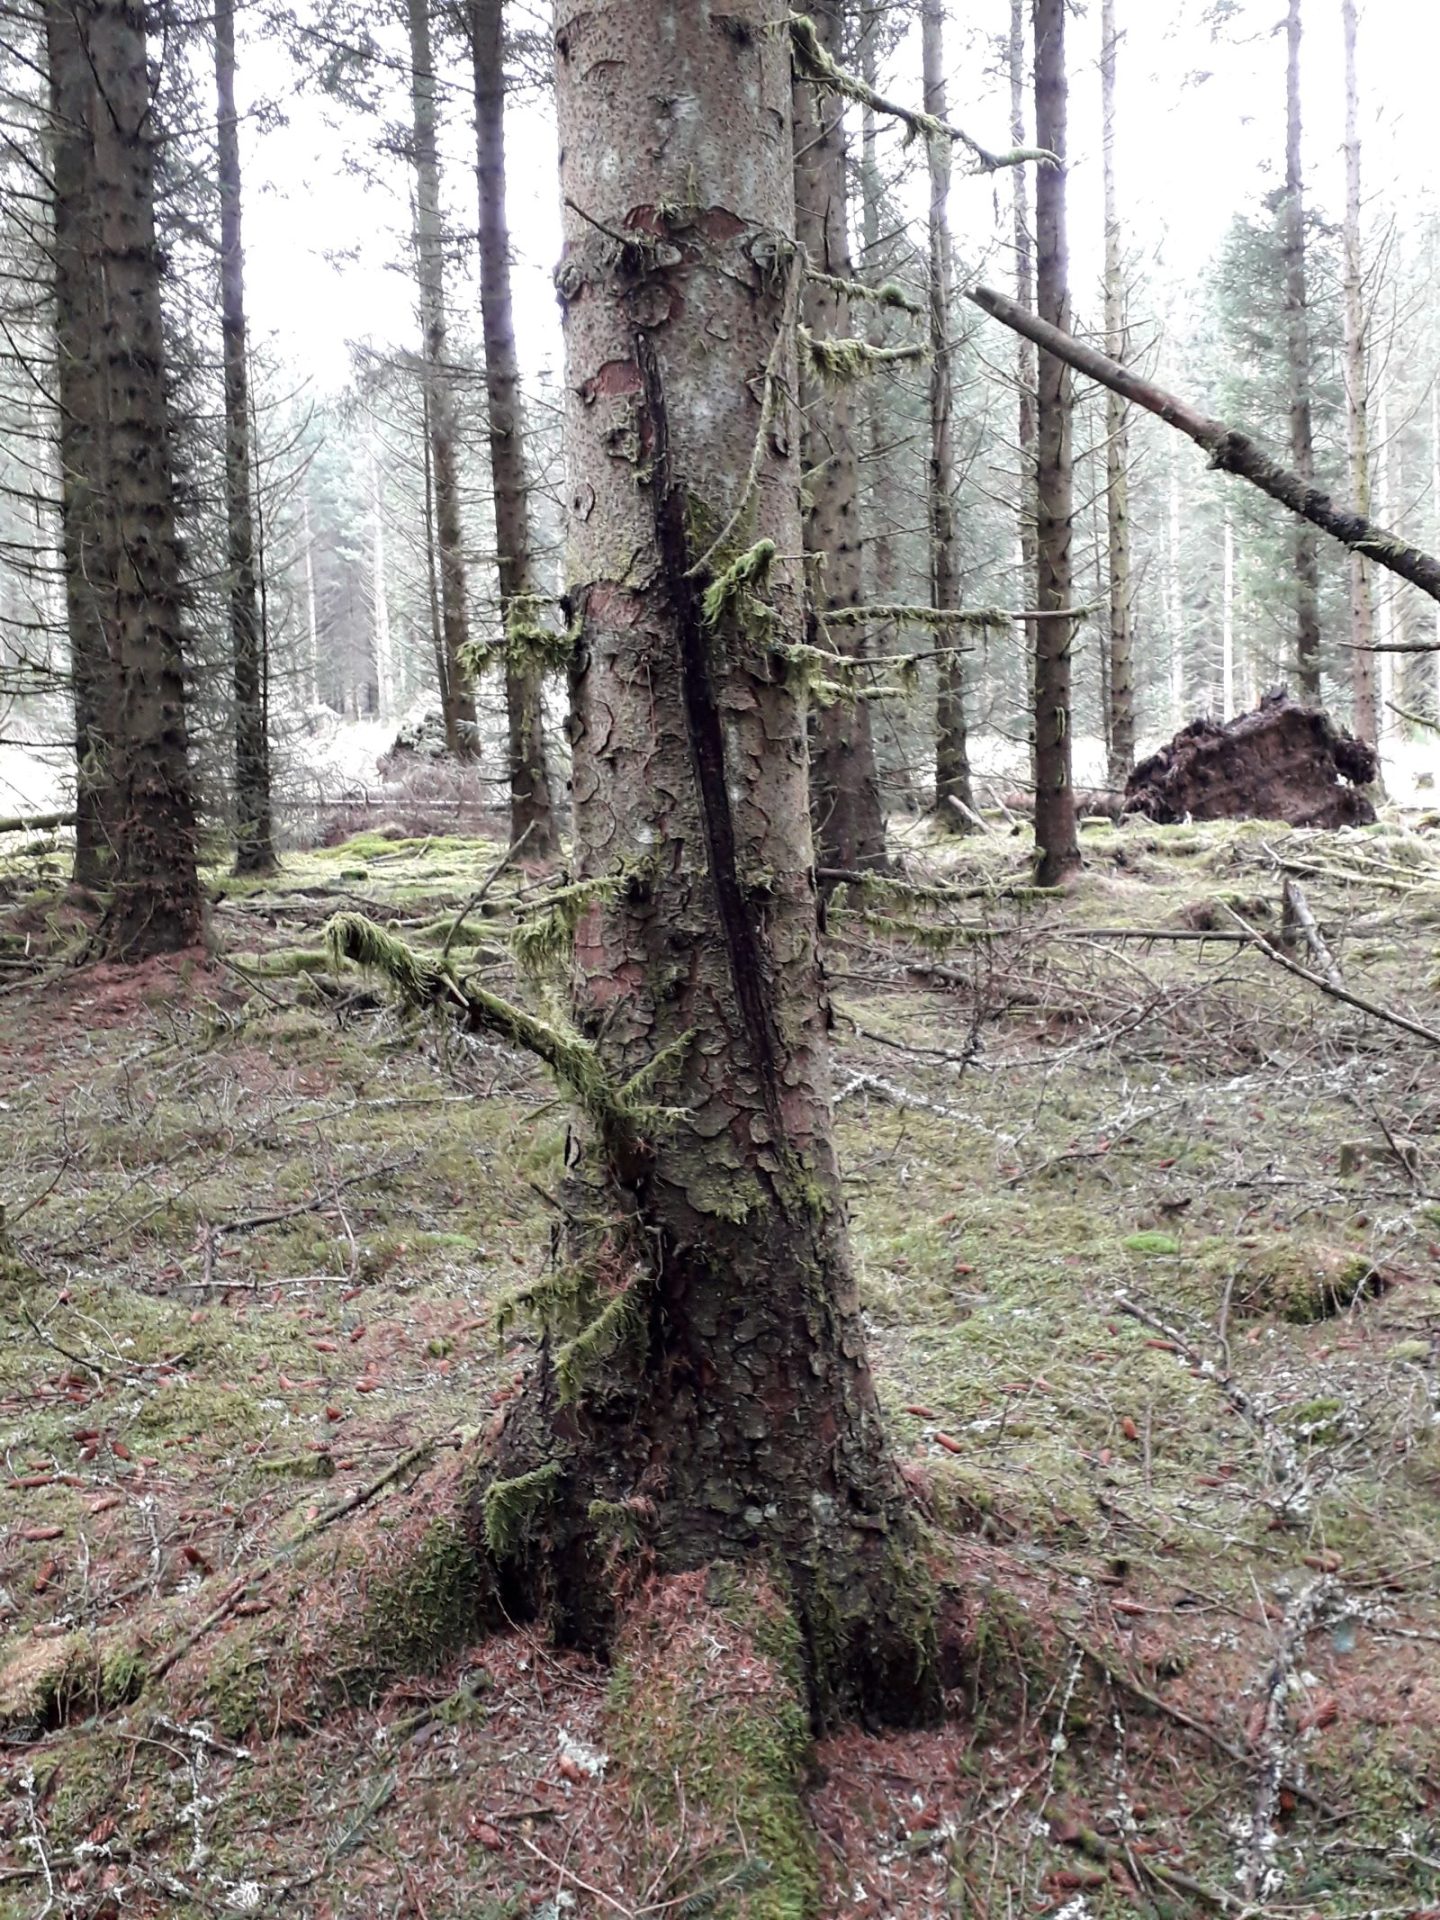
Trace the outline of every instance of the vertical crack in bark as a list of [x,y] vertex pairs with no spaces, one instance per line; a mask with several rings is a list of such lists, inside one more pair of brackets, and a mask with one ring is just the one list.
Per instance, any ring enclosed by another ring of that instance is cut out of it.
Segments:
[[703,581],[688,578],[691,561],[686,526],[686,501],[672,468],[668,420],[662,376],[654,344],[646,333],[636,330],[635,352],[642,379],[651,437],[652,483],[657,547],[677,626],[683,703],[708,858],[737,1006],[741,1013],[753,1067],[759,1078],[777,1148],[783,1152],[787,1136],[781,1108],[780,1044],[765,983],[764,956],[739,875],[736,834],[726,776],[725,743],[709,658],[709,641],[702,611]]

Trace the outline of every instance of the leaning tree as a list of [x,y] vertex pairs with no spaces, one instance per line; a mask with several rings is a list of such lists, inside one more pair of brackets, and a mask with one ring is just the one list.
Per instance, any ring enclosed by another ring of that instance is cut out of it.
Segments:
[[594,1648],[613,1637],[625,1566],[677,1573],[718,1562],[762,1564],[782,1577],[800,1623],[816,1709],[916,1721],[939,1705],[929,1588],[867,1363],[834,1152],[807,777],[807,648],[795,356],[805,261],[795,242],[790,30],[783,0],[674,5],[671,0],[557,0],[555,47],[567,247],[558,276],[568,352],[568,572],[577,885],[528,944],[533,953],[574,932],[570,1021],[543,1023],[411,953],[365,921],[340,919],[331,934],[340,953],[387,968],[410,992],[539,1052],[576,1098],[581,1149],[571,1196],[568,1259],[535,1296],[548,1337],[499,1434],[475,1507],[499,1600]]

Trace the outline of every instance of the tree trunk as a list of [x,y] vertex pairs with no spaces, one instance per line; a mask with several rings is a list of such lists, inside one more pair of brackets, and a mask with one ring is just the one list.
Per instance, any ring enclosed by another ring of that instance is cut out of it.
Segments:
[[225,427],[225,483],[227,530],[227,577],[235,717],[236,874],[269,874],[276,870],[273,836],[265,648],[259,609],[252,491],[239,135],[235,99],[235,0],[216,0],[214,27],[220,217],[220,275]]
[[1227,504],[1224,519],[1223,540],[1222,612],[1222,721],[1228,721],[1236,714],[1235,609],[1235,547],[1233,518]]
[[[818,560],[812,574],[817,643],[863,655],[867,644],[863,625],[824,631],[824,613],[861,604],[863,592],[858,470],[853,437],[854,400],[843,384],[828,388],[802,368],[803,458],[813,506],[804,523],[805,550]],[[850,870],[883,870],[887,864],[884,825],[868,701],[841,699],[821,708],[814,718],[813,795],[821,867]],[[796,233],[812,267],[845,280],[853,278],[848,231],[846,142],[843,98],[797,80],[794,101]],[[852,333],[848,298],[836,289],[809,280],[801,292],[803,322],[814,337],[846,338]],[[837,59],[843,58],[844,0],[821,0],[808,9],[825,48]]]
[[[506,203],[505,113],[502,0],[471,0],[470,13],[476,116],[481,294],[501,621],[508,635],[517,614],[535,623],[535,592],[523,415],[513,317]],[[527,855],[544,858],[554,852],[557,842],[544,736],[540,672],[508,656],[505,677],[511,841],[524,840]]]
[[[949,141],[929,141],[930,229],[929,329],[931,350],[930,401],[929,527],[933,606],[948,609],[960,605],[959,569],[956,563],[954,519],[953,381],[950,346],[952,330],[953,261],[949,214],[952,149]],[[938,821],[946,827],[968,830],[974,810],[968,749],[963,653],[957,649],[940,656],[937,675],[935,810]],[[924,0],[922,19],[924,111],[944,121],[948,116],[944,67],[943,0]]]
[[[1311,395],[1311,346],[1306,289],[1306,250],[1301,137],[1300,60],[1302,33],[1301,0],[1289,0],[1287,27],[1287,120],[1286,175],[1283,224],[1292,465],[1305,486],[1313,485],[1314,470]],[[1311,526],[1301,523],[1294,532],[1297,681],[1301,698],[1317,706],[1321,699],[1318,544]]]
[[443,228],[440,198],[436,82],[431,41],[430,0],[408,0],[416,193],[415,239],[422,333],[422,355],[434,541],[439,587],[439,642],[445,664],[439,679],[447,749],[459,758],[473,758],[478,750],[478,727],[473,691],[461,660],[468,635],[467,591],[458,469],[458,427],[453,375],[448,361]]
[[373,648],[376,675],[377,719],[386,723],[394,717],[394,652],[389,597],[388,566],[385,536],[383,488],[379,462],[373,438],[369,450],[373,524],[371,550],[374,643]]
[[113,855],[104,877],[113,887],[98,940],[107,958],[128,962],[182,949],[199,937],[200,903],[182,659],[182,602],[160,300],[161,259],[154,228],[154,133],[142,14],[127,0],[83,0],[83,4],[49,4],[45,15],[54,130],[56,320],[61,409],[67,600],[77,672],[77,735],[82,746],[79,808],[91,816],[82,828],[87,857],[103,836]]
[[[1107,709],[1108,778],[1112,787],[1123,787],[1135,759],[1135,732],[1129,496],[1129,409],[1119,395],[1107,390],[1106,423],[1106,482],[1108,581]],[[1114,0],[1102,0],[1102,84],[1105,257],[1104,278],[1104,313],[1107,354],[1122,365],[1128,356],[1128,324],[1115,163],[1117,36]]]
[[[1356,63],[1357,20],[1355,0],[1342,0],[1345,59],[1345,157],[1346,191],[1344,234],[1345,367],[1347,410],[1347,434],[1352,496],[1357,511],[1368,516],[1370,505],[1368,402],[1368,331],[1364,297],[1361,233],[1361,160],[1358,121],[1358,85]],[[1372,744],[1378,737],[1374,602],[1370,563],[1363,554],[1352,553],[1349,561],[1354,731]]]
[[[1021,336],[1016,347],[1018,482],[1018,543],[1022,573],[1018,598],[1021,607],[1034,606],[1038,571],[1035,488],[1037,360],[1033,346]],[[1029,168],[1018,165],[1011,170],[1016,302],[1027,311],[1035,307],[1034,250],[1029,201]],[[1011,136],[1017,150],[1027,144],[1026,90],[1027,76],[1026,0],[1012,0],[1008,61],[1011,104]],[[1035,772],[1035,683],[1039,654],[1039,627],[1030,620],[1023,627],[1026,656],[1024,676],[1032,778]]]
[[[1080,863],[1071,768],[1071,657],[1075,626],[1070,618],[1052,616],[1072,605],[1072,441],[1073,387],[1069,366],[1051,354],[1039,356],[1037,426],[1037,612],[1050,616],[1038,620],[1035,695],[1036,797],[1035,823],[1041,885],[1059,885]],[[1059,164],[1039,167],[1036,184],[1037,310],[1042,322],[1069,331],[1068,246],[1066,222],[1067,84],[1065,58],[1065,0],[1034,0],[1036,144],[1059,156]]]
[[[564,1348],[557,1326],[498,1443],[502,1472],[480,1499],[507,1606],[547,1610],[571,1641],[603,1646],[635,1566],[669,1573],[727,1560],[783,1566],[805,1637],[816,1709],[914,1721],[937,1708],[933,1642],[912,1520],[885,1440],[865,1353],[834,1158],[807,783],[804,677],[788,671],[774,643],[799,644],[806,629],[795,386],[791,84],[784,0],[729,0],[724,14],[667,0],[557,0],[555,40],[567,251],[559,274],[567,348],[570,598],[581,629],[572,683],[577,868],[606,885],[577,926],[574,1021],[594,1050],[580,1066],[592,1146],[576,1267],[551,1291],[552,1313],[582,1302],[590,1324]],[[758,479],[741,545],[760,533],[768,544],[701,557],[741,501],[758,440]],[[644,1071],[649,1117],[616,1092]]]
[[1181,575],[1181,499],[1175,446],[1173,440],[1167,444],[1167,550],[1165,582],[1165,602],[1169,652],[1170,718],[1172,731],[1180,729],[1186,722],[1187,696],[1184,608]]

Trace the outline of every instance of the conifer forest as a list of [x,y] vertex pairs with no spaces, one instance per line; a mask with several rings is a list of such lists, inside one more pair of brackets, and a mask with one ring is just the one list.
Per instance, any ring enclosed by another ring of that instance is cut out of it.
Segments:
[[1440,21],[1415,0],[85,0],[81,0],[0,0],[0,1920],[292,1914],[298,1920],[1437,1920],[1440,1894],[1440,177],[1432,132]]

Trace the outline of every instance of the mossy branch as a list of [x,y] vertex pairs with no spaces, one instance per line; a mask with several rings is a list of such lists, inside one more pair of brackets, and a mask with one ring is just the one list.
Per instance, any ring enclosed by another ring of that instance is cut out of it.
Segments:
[[892,347],[875,346],[860,338],[817,336],[804,326],[799,329],[801,349],[808,364],[824,385],[835,389],[852,385],[883,367],[921,362],[928,358],[929,347],[921,343]]
[[460,656],[462,668],[473,678],[499,662],[512,672],[524,674],[568,671],[580,636],[580,622],[559,630],[545,625],[539,617],[542,610],[553,603],[547,596],[527,594],[513,596],[507,611],[503,636],[499,641],[472,639],[463,645]]
[[702,606],[704,621],[712,629],[718,626],[734,604],[742,598],[758,602],[758,595],[764,592],[777,554],[776,542],[769,538],[760,540],[729,563],[704,592]]
[[964,609],[905,604],[878,603],[869,605],[826,610],[824,618],[826,626],[853,626],[871,623],[884,623],[918,625],[936,629],[951,627],[1008,630],[1016,616],[999,608]]
[[544,901],[542,910],[518,923],[511,934],[511,948],[522,970],[533,979],[542,978],[570,959],[580,918],[593,903],[615,899],[621,883],[619,876],[604,876],[562,887]]
[[902,311],[913,316],[919,316],[925,311],[924,306],[897,281],[889,280],[875,286],[828,273],[808,265],[805,276],[812,284],[824,286],[851,301]]
[[964,147],[977,160],[977,170],[985,173],[1033,162],[1059,166],[1058,155],[1045,148],[1017,148],[1000,154],[989,150],[962,129],[942,119],[886,98],[858,76],[841,67],[825,47],[812,18],[794,13],[789,18],[794,67],[801,78],[904,124],[910,136],[920,135],[928,139],[947,139]]

